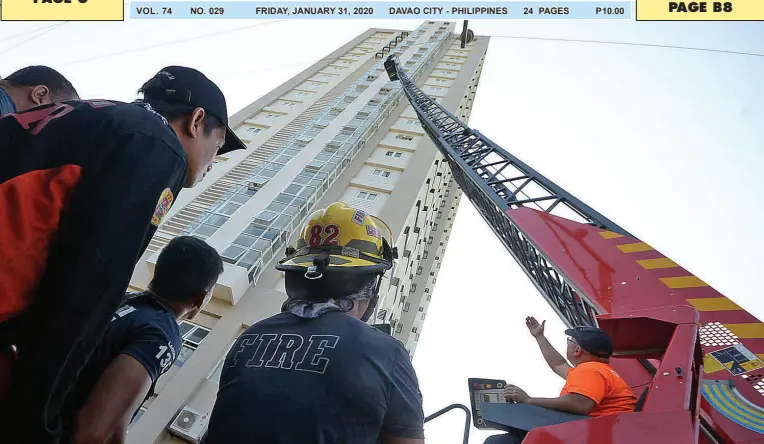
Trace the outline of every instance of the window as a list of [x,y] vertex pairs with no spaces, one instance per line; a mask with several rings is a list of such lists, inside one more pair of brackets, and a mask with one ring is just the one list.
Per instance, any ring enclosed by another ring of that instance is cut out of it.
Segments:
[[237,261],[246,251],[245,249],[235,245],[230,245],[220,254],[223,261],[233,264],[235,264]]
[[284,101],[283,103],[285,106],[292,107],[296,105],[296,104],[297,103],[293,102]]
[[375,201],[378,196],[376,193],[374,193],[363,191],[359,191],[357,195],[357,198],[367,200],[372,202]]
[[384,177],[386,178],[390,176],[391,172],[389,171],[379,169],[375,169],[371,175]]
[[417,327],[413,327],[411,331],[413,332],[411,333],[417,333],[418,329],[417,331]]
[[386,156],[391,157],[398,158],[402,157],[402,154],[404,153],[392,151],[387,151],[386,154]]
[[264,210],[257,215],[255,219],[258,221],[266,222],[267,223],[272,221],[279,215],[275,213],[270,211]]
[[181,368],[191,355],[206,337],[209,334],[210,330],[204,327],[186,321],[182,321],[179,325],[180,332],[182,337],[182,347],[174,364]]
[[419,121],[417,120],[413,120],[407,119],[406,124],[409,125],[414,126],[419,125]]
[[401,333],[403,326],[403,324],[401,323],[399,323],[396,328],[396,333]]
[[309,93],[303,91],[299,91],[295,94],[298,96],[307,96]]
[[265,119],[270,120],[274,120],[278,118],[280,116],[273,114],[267,114],[265,117]]
[[438,92],[442,91],[443,89],[444,88],[438,87],[430,86],[431,90]]
[[402,135],[398,134],[400,135],[396,135],[396,139],[409,141],[413,140],[413,136],[407,135]]
[[246,131],[255,134],[257,134],[261,132],[262,130],[262,128],[256,127],[248,127]]
[[424,307],[419,307],[418,310],[419,312],[423,312],[424,311]]

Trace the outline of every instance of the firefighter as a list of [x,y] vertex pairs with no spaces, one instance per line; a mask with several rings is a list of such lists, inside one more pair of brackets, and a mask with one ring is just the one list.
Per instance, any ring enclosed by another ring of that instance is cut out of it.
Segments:
[[72,418],[65,418],[65,437],[71,436],[71,444],[107,443],[125,442],[126,431],[131,419],[148,396],[160,376],[170,369],[181,349],[182,343],[178,322],[193,318],[210,299],[216,282],[223,269],[222,261],[217,251],[202,240],[191,236],[181,236],[175,238],[163,249],[158,258],[153,276],[147,291],[129,296],[116,312],[98,346],[78,379],[74,392],[75,407],[78,412],[73,425]]
[[[509,402],[528,404],[577,415],[598,416],[634,411],[638,400],[629,386],[608,363],[613,352],[613,343],[608,334],[596,327],[580,326],[564,331],[568,336],[566,354],[567,360],[556,351],[544,335],[545,320],[540,325],[534,317],[527,317],[526,324],[530,333],[536,340],[547,363],[556,374],[565,380],[565,384],[558,398],[544,398],[530,397],[525,391],[514,385],[507,385],[504,391],[505,398]],[[489,437],[484,444],[520,444],[524,438],[527,431],[512,430],[511,433]]]
[[79,99],[77,92],[70,82],[56,70],[46,66],[37,65],[23,68],[0,80],[0,116],[55,102],[59,102]]
[[13,345],[19,350],[13,373],[13,381],[0,406],[0,427],[3,443],[57,443],[61,433],[61,408],[77,377],[123,297],[136,264],[182,188],[195,186],[211,168],[215,155],[246,147],[227,126],[228,117],[225,98],[219,88],[199,71],[173,65],[160,71],[141,88],[145,100],[131,104],[100,100],[55,103],[4,116],[0,121],[0,267],[0,349]]
[[287,297],[279,314],[254,324],[238,338],[226,357],[216,401],[203,444],[233,444],[248,443],[300,444],[308,442],[410,444],[424,443],[422,399],[408,352],[399,341],[367,324],[375,308],[382,275],[392,268],[396,256],[387,224],[376,218],[339,202],[311,214],[294,248],[287,248],[287,255],[276,268],[284,272]]

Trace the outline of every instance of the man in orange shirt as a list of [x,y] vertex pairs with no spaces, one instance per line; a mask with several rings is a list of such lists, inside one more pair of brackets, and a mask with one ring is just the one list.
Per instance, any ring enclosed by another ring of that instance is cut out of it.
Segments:
[[[543,355],[550,368],[566,381],[559,397],[553,398],[541,398],[531,397],[518,387],[513,385],[507,385],[504,392],[505,397],[508,402],[524,403],[572,414],[592,416],[599,416],[624,412],[634,412],[637,403],[637,399],[630,387],[609,364],[609,359],[613,352],[612,340],[605,332],[595,327],[577,327],[564,331],[568,336],[566,354],[568,362],[554,349],[544,335],[545,320],[540,325],[534,317],[528,317],[525,322],[530,332],[536,339]],[[489,437],[484,444],[520,444],[526,433],[521,431],[514,431],[508,434]]]

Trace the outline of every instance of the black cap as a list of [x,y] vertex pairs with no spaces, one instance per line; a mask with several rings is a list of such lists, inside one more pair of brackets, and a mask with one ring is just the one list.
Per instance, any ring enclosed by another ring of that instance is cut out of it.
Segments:
[[[159,71],[154,78],[160,80],[163,91],[161,99],[168,102],[181,103],[203,108],[207,113],[222,121],[226,128],[226,137],[224,146],[217,153],[222,154],[239,149],[246,149],[246,146],[231,129],[228,124],[228,117],[226,101],[224,95],[217,85],[200,72],[191,68],[179,66],[168,66]],[[157,91],[152,90],[152,98]]]
[[599,328],[587,326],[580,326],[565,330],[566,334],[571,337],[586,351],[593,355],[603,358],[609,358],[613,353],[613,344],[609,335]]

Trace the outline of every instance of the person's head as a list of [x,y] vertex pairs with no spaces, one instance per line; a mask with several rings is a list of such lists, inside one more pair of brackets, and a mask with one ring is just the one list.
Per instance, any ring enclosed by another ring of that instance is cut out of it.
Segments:
[[193,318],[211,298],[215,284],[219,276],[223,271],[223,264],[221,258],[215,249],[202,240],[192,236],[180,236],[175,238],[161,251],[156,264],[153,277],[149,285],[149,289],[160,298],[169,303],[174,309],[179,320]]
[[225,97],[219,88],[201,72],[190,68],[178,66],[170,66],[164,68],[142,86],[138,92],[143,95],[143,101],[147,103],[170,123],[186,152],[188,161],[188,171],[185,187],[192,187],[202,180],[211,167],[215,156],[238,149],[245,149],[246,145],[240,140],[228,126],[228,115]]
[[609,335],[599,328],[586,326],[580,326],[564,331],[568,335],[567,344],[566,357],[570,362],[576,366],[584,362],[594,361],[603,362],[609,362],[609,358],[613,353],[613,344]]
[[47,66],[36,65],[23,68],[0,80],[0,85],[12,99],[18,111],[22,111],[42,105],[58,102],[79,99],[77,92],[70,82],[59,72]]
[[391,247],[392,237],[390,229],[383,221],[360,210],[352,208],[341,202],[337,202],[311,214],[296,244],[287,249],[286,256],[275,268],[285,272],[285,286],[288,298],[282,309],[293,311],[294,306],[320,304],[331,300],[336,301],[340,309],[365,322],[369,319],[376,305],[380,283],[385,272],[392,268],[398,252]]

